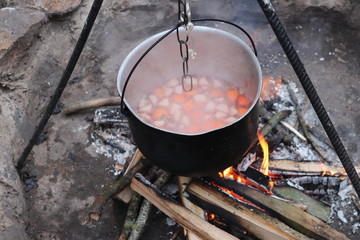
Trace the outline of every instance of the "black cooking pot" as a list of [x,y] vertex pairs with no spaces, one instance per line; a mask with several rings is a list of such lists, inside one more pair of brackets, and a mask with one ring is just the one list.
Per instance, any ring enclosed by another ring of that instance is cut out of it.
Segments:
[[[179,45],[175,32],[168,31],[157,34],[147,39],[130,52],[124,61],[119,71],[117,82],[118,91],[122,97],[131,132],[138,147],[145,157],[161,168],[177,175],[186,176],[206,176],[222,170],[241,161],[244,153],[256,137],[258,125],[258,101],[262,84],[260,67],[256,57],[248,46],[239,38],[225,31],[209,27],[195,26],[191,32],[188,45],[192,52],[196,54],[195,58],[189,58],[189,70],[190,74],[210,76],[217,79],[226,79],[245,91],[246,95],[252,102],[251,106],[246,113],[235,121],[225,126],[208,131],[190,134],[168,131],[154,126],[143,120],[136,114],[135,109],[143,95],[148,93],[155,86],[159,86],[175,76],[182,77],[182,63],[179,52]],[[149,51],[149,47],[155,44],[158,39],[164,37],[166,33],[171,33],[157,45]],[[126,95],[124,90],[126,86]]]

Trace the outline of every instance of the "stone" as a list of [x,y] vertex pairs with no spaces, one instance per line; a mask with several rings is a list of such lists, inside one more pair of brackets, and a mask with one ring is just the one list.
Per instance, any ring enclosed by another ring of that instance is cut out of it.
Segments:
[[70,12],[74,11],[81,4],[81,0],[31,0],[28,4],[32,6],[33,7],[38,8],[44,10],[47,14],[52,15],[63,15]]
[[32,37],[37,31],[41,25],[47,19],[45,14],[39,11],[20,7],[6,7],[0,9],[0,60],[11,50],[16,47],[19,47],[24,50],[31,44]]
[[15,157],[17,149],[13,146],[19,146],[19,142],[14,133],[17,128],[14,118],[16,118],[15,114],[16,104],[12,102],[9,98],[1,97],[0,100],[1,107],[0,136],[1,139],[6,139],[6,141],[2,141],[0,145],[0,240],[11,239],[15,239],[24,240],[28,239],[25,229],[26,217],[26,207],[22,185],[19,177],[13,163],[14,156]]

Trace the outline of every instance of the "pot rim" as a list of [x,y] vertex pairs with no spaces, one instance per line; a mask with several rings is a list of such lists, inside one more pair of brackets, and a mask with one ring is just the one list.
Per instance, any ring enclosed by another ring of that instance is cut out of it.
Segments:
[[[124,102],[129,111],[140,121],[148,126],[163,132],[180,135],[187,136],[195,136],[202,135],[225,128],[241,120],[247,116],[250,111],[255,107],[260,97],[262,86],[262,73],[261,69],[260,64],[257,58],[250,47],[242,40],[238,37],[230,33],[223,30],[211,27],[203,26],[194,26],[194,29],[191,31],[208,32],[214,32],[225,36],[235,41],[241,45],[249,54],[254,64],[258,74],[258,87],[256,95],[251,105],[248,109],[246,113],[233,122],[217,128],[212,129],[207,131],[195,133],[186,133],[176,132],[160,128],[148,123],[141,118],[136,113],[128,103],[124,95]],[[153,43],[170,30],[166,30],[151,36],[143,41],[132,50],[130,52],[126,57],[122,63],[119,70],[117,78],[117,89],[119,93],[120,97],[122,96],[121,81],[123,74],[124,76],[125,67],[132,58],[140,51],[144,51]],[[179,31],[185,31],[182,27]],[[177,34],[173,30],[173,32],[169,34]]]

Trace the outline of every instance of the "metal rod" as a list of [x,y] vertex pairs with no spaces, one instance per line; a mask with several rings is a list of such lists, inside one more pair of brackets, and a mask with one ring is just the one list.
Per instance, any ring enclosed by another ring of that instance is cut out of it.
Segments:
[[258,2],[281,45],[288,58],[314,109],[334,148],[358,196],[360,197],[360,179],[343,144],[332,123],[328,115],[326,110],[321,101],[314,86],[311,81],[298,55],[276,13],[270,1],[271,0],[258,0]]
[[60,80],[56,89],[50,100],[44,113],[39,123],[36,127],[33,134],[28,143],[17,162],[16,168],[20,171],[24,166],[24,164],[27,158],[36,142],[46,125],[53,112],[55,107],[59,100],[75,67],[83,49],[85,45],[94,23],[102,4],[103,0],[94,0],[93,4],[91,8],[88,16],[84,24],[84,26],[77,42],[71,56],[66,68],[63,73],[61,80]]

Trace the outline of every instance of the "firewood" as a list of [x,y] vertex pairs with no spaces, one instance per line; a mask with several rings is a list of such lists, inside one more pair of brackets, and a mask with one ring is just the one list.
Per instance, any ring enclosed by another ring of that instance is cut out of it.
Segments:
[[295,107],[299,122],[307,141],[308,142],[309,142],[323,160],[329,162],[329,160],[319,148],[315,143],[310,134],[308,130],[308,128],[302,113],[302,111],[298,102],[298,100],[295,93],[291,87],[290,88],[289,80],[288,80],[284,78],[282,79],[288,86],[288,90],[289,94],[295,105]]
[[[145,225],[150,215],[150,212],[152,208],[152,206],[151,202],[146,199],[144,199],[140,208],[140,210],[137,218],[132,228],[132,230],[128,240],[135,240],[140,239],[142,233],[143,233]],[[160,188],[164,185],[171,179],[172,175],[173,174],[167,173],[169,172],[162,171],[159,177],[155,180],[154,185],[156,188]]]
[[231,224],[237,225],[244,229],[259,239],[310,239],[292,229],[278,220],[269,216],[262,212],[255,209],[249,209],[232,197],[227,196],[223,193],[203,183],[198,180],[194,180],[188,187],[186,191],[189,195],[190,200],[208,210],[225,219]]
[[182,226],[200,237],[204,239],[211,240],[233,240],[238,239],[230,234],[212,225],[201,218],[186,208],[181,206],[166,195],[158,190],[156,187],[149,182],[140,174],[136,174],[132,181],[131,186],[133,190],[137,192],[146,198],[160,210],[177,222]]
[[[146,159],[141,158],[141,153],[137,150],[129,166],[127,171],[115,181],[106,185],[102,188],[100,193],[97,195],[89,213],[90,220],[98,221],[101,216],[103,208],[109,199],[117,193],[123,189],[130,183],[132,178],[134,174],[145,168],[150,164]],[[133,165],[133,162],[137,163]]]
[[125,115],[121,113],[121,111],[120,107],[110,107],[108,108],[99,108],[94,111],[94,123],[101,124],[120,124],[125,125],[128,129],[128,120]]
[[[139,212],[140,210],[141,204],[143,200],[142,196],[137,193],[134,193],[131,188],[130,188],[133,194],[128,207],[127,212],[122,230],[121,234],[120,235],[119,240],[127,240],[132,230],[136,226],[135,223],[138,217]],[[151,167],[146,176],[147,179],[152,179],[156,174],[157,167]]]
[[[337,193],[338,193],[339,189],[340,183],[342,179],[338,177],[328,176],[298,176],[300,177],[295,177],[289,178],[283,181],[282,182],[294,187],[302,191],[307,194],[312,195],[333,195]],[[281,185],[281,181],[279,181],[280,186]]]
[[318,218],[325,222],[327,222],[331,211],[331,208],[323,203],[294,188],[290,187],[275,187],[273,190],[274,193],[286,199],[292,200],[295,202],[291,204],[297,203],[301,203],[307,207],[305,211]]
[[140,209],[142,200],[142,196],[141,195],[137,193],[133,193],[132,196],[131,200],[130,200],[127,212],[122,231],[120,235],[119,240],[127,240],[129,235],[130,235],[133,225],[134,227],[134,222],[135,222],[138,215],[138,213]]
[[134,193],[134,192],[131,188],[129,184],[128,186],[127,186],[121,191],[115,195],[114,194],[113,198],[121,201],[127,204],[129,204],[129,203],[131,200]]
[[[282,160],[269,160],[269,171],[276,174],[282,174],[286,175],[288,171],[290,175],[346,175],[345,171],[340,163],[332,163],[331,166],[317,161],[304,161]],[[355,169],[358,174],[360,174],[360,166],[355,166]]]
[[277,217],[277,218],[296,230],[310,237],[318,239],[348,239],[345,235],[339,232],[327,225],[319,219],[284,201],[244,185],[231,180],[223,179],[214,175],[213,177],[207,177],[206,180],[215,182],[218,185],[226,188],[235,192],[235,193],[244,197],[249,201],[264,209],[272,215]]
[[67,115],[83,110],[86,110],[99,107],[110,105],[120,105],[120,101],[121,101],[120,97],[105,97],[107,98],[102,98],[90,100],[88,101],[78,102],[66,105],[63,110],[63,112]]
[[[131,180],[126,187],[122,190],[114,195],[113,198],[124,202],[125,203],[129,203],[129,202],[131,199],[134,192],[133,191],[130,186],[130,185]],[[126,170],[125,169],[124,175],[128,173],[134,166],[135,165],[144,157],[140,151],[141,150],[137,149],[134,154],[131,161],[130,161],[129,165]]]
[[301,140],[306,141],[308,140],[301,134],[301,133],[288,123],[284,121],[280,121],[281,124],[283,125],[291,131],[301,139]]
[[[178,182],[179,192],[180,198],[183,205],[185,207],[190,210],[194,213],[200,217],[205,220],[205,213],[203,209],[202,209],[198,206],[194,204],[190,201],[184,196],[184,193],[188,184],[190,183],[192,178],[190,177],[183,177],[179,176],[178,178]],[[186,238],[189,240],[200,240],[202,239],[192,232],[185,229],[184,228],[185,232],[184,235],[188,237]]]

